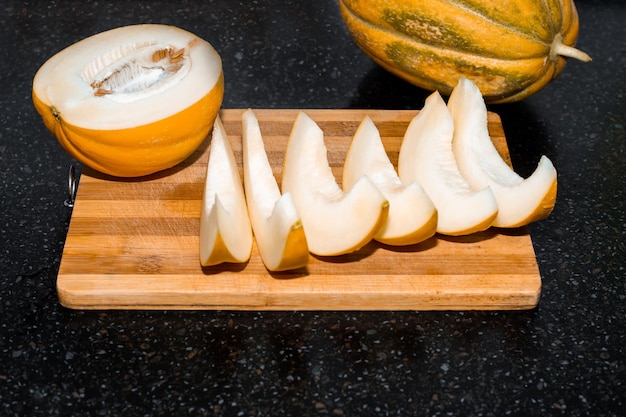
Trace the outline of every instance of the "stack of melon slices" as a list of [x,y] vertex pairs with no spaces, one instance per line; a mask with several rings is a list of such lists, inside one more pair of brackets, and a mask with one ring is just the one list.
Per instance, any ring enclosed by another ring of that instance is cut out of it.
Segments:
[[200,260],[203,267],[225,262],[246,262],[251,255],[253,235],[260,255],[267,269],[273,271],[296,269],[307,265],[310,254],[321,256],[341,255],[358,250],[373,239],[388,245],[410,245],[426,240],[437,233],[447,235],[464,235],[484,230],[490,227],[515,228],[545,218],[554,208],[557,186],[556,170],[548,158],[543,156],[533,174],[525,179],[516,174],[497,152],[487,131],[487,109],[479,89],[467,79],[461,79],[446,104],[437,91],[428,97],[423,108],[408,126],[400,149],[397,171],[387,156],[378,131],[371,119],[365,117],[354,136],[345,159],[341,187],[337,182],[329,165],[323,132],[303,111],[299,113],[292,128],[285,153],[281,186],[277,184],[268,161],[258,121],[250,109],[242,115],[243,185],[227,138],[219,119],[215,124],[210,151],[200,227]]

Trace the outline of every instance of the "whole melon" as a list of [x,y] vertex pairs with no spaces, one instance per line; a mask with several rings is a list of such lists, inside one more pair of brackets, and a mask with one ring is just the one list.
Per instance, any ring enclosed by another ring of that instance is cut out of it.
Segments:
[[383,68],[417,86],[431,91],[436,90],[448,96],[461,77],[466,77],[478,86],[488,103],[515,102],[531,96],[551,82],[563,69],[567,58],[572,57],[588,63],[591,59],[586,53],[574,48],[579,29],[578,15],[573,0],[339,0],[341,15],[352,38],[365,53]]

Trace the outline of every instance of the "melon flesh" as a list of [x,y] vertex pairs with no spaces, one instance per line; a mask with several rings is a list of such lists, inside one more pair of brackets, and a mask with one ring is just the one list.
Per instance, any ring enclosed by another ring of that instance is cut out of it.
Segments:
[[362,176],[349,191],[342,190],[335,179],[328,161],[323,132],[315,122],[303,112],[299,112],[291,131],[285,155],[281,188],[283,193],[289,192],[301,217],[310,252],[322,256],[340,255],[358,250],[371,240],[380,227],[388,212],[388,201],[367,176]]
[[484,230],[490,227],[498,212],[497,202],[490,188],[486,187],[479,190],[472,189],[459,170],[452,149],[452,141],[454,129],[452,118],[446,104],[438,92],[434,92],[428,97],[422,110],[411,122],[408,127],[400,149],[398,165],[399,176],[404,184],[416,181],[422,186],[437,208],[438,216],[437,232],[446,235],[464,235]]
[[237,163],[222,123],[217,117],[214,127],[206,173],[206,177],[200,218],[199,249],[201,266],[212,266],[225,262],[242,263],[250,259],[253,241],[251,225],[246,205],[244,190],[239,173]]
[[[221,58],[210,44],[189,32],[170,26],[146,24],[120,28],[101,33],[85,39],[56,54],[41,67],[33,80],[33,91],[41,101],[54,107],[67,123],[77,127],[107,130],[125,129],[163,119],[183,110],[207,95],[221,77]],[[172,58],[180,50],[182,55]]]
[[493,226],[509,228],[522,226],[544,218],[551,212],[556,200],[557,182],[557,173],[551,161],[544,154],[532,175],[525,179],[520,176],[505,162],[497,151],[489,135],[487,120],[487,109],[481,93],[477,86],[467,79],[461,78],[451,95],[448,104],[455,128],[453,140],[453,151],[460,171],[472,188],[476,190],[489,187],[493,192],[498,204],[498,214],[494,221]]
[[309,260],[309,252],[305,234],[300,217],[289,192],[281,194],[266,153],[263,139],[257,118],[250,109],[242,114],[242,135],[244,186],[249,214],[258,250],[264,264],[269,271],[281,271],[299,268],[306,266]]
[[362,176],[367,175],[374,183],[389,202],[389,211],[387,217],[374,237],[379,242],[391,245],[408,245],[418,243],[434,235],[436,231],[437,219],[437,212],[433,203],[421,186],[415,180],[407,185],[403,185],[395,169],[386,152],[378,130],[370,117],[366,116],[362,121],[353,138],[347,153],[343,168],[342,186],[344,190],[349,190]]

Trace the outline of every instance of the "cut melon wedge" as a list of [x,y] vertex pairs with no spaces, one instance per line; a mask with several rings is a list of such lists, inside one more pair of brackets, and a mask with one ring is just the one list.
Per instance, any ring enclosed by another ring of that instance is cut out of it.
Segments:
[[430,198],[416,180],[405,186],[401,182],[395,169],[386,152],[378,130],[370,117],[366,116],[361,123],[354,136],[347,153],[343,168],[342,188],[348,191],[363,175],[367,175],[374,183],[389,202],[389,210],[387,218],[373,238],[379,242],[391,245],[408,245],[418,243],[434,235],[436,231],[437,221],[437,212]]
[[438,211],[437,233],[448,235],[464,235],[484,230],[490,227],[498,212],[497,202],[490,188],[486,187],[479,190],[472,189],[459,170],[456,163],[452,149],[452,141],[454,129],[452,118],[446,104],[438,92],[434,92],[426,99],[424,107],[410,123],[403,139],[399,155],[398,168],[400,180],[405,184],[417,181],[430,197]]
[[216,117],[210,147],[200,221],[200,261],[202,266],[212,266],[225,262],[242,263],[247,261],[251,256],[252,242],[252,231],[245,199],[244,191],[236,160],[220,119]]
[[384,196],[367,176],[360,177],[349,191],[344,192],[337,183],[328,161],[323,132],[315,122],[302,111],[295,120],[288,142],[284,160],[283,175],[281,184],[283,193],[291,193],[293,200],[302,220],[310,252],[320,256],[340,255],[358,250],[370,241],[377,232],[387,215],[389,204]]
[[289,192],[281,195],[279,187],[273,174],[272,168],[268,160],[258,121],[253,111],[247,110],[242,116],[243,169],[244,175],[244,184],[248,210],[258,250],[265,266],[270,271],[281,271],[299,268],[306,266],[309,260],[309,251],[302,223]]
[[487,109],[482,94],[476,85],[467,79],[462,78],[452,92],[448,104],[455,128],[453,142],[453,151],[460,171],[473,189],[491,188],[497,201],[499,209],[498,214],[493,223],[494,226],[506,228],[518,227],[547,217],[554,207],[557,190],[557,173],[551,161],[545,156],[541,157],[537,167],[531,176],[525,179],[520,176],[505,162],[497,151],[489,135],[487,120]]

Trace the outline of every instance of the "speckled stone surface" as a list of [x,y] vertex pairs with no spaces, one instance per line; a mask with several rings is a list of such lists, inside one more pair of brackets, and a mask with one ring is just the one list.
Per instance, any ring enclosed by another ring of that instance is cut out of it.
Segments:
[[0,416],[309,416],[623,416],[626,412],[626,268],[625,232],[626,8],[623,1],[578,1],[582,29],[578,46],[594,57],[593,63],[569,62],[563,74],[546,89],[521,103],[491,107],[501,115],[516,169],[526,176],[542,154],[548,154],[559,171],[559,196],[552,216],[530,227],[544,286],[538,308],[529,311],[465,312],[309,312],[147,311],[71,311],[58,305],[55,282],[71,212],[65,205],[68,166],[73,163],[43,126],[30,101],[32,76],[43,62],[60,49],[91,34],[122,25],[152,22],[179,25],[210,41],[223,57],[226,82],[224,107],[289,108],[421,108],[426,93],[403,82],[374,65],[351,41],[342,25],[335,1],[233,1],[21,2],[7,0],[0,5],[0,267]]

